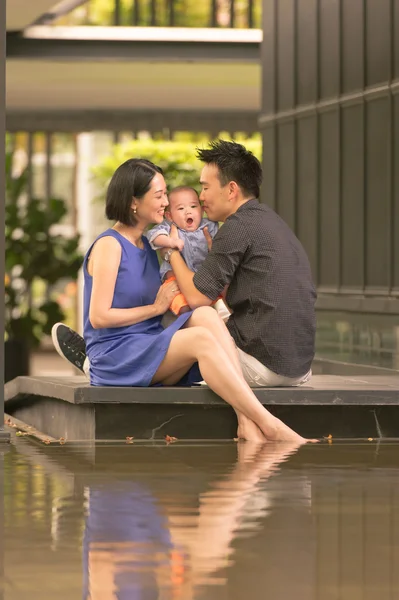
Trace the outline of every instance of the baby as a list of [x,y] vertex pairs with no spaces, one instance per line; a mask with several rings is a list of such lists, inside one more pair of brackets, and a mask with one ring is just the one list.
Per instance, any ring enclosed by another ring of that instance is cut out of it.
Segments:
[[[208,245],[203,231],[206,227],[212,239],[218,231],[218,223],[203,218],[203,210],[200,204],[198,194],[193,188],[186,186],[180,186],[171,190],[169,194],[169,206],[165,214],[166,220],[153,228],[146,234],[151,245],[154,249],[165,248],[177,248],[181,253],[190,271],[196,272],[205,259],[208,253]],[[190,309],[183,294],[179,294],[172,303],[170,309],[176,316]],[[163,260],[160,268],[161,280],[175,279],[169,263]],[[218,299],[213,305],[223,320],[227,320],[230,314],[222,299]],[[175,224],[179,232],[179,239],[170,238],[171,224]]]

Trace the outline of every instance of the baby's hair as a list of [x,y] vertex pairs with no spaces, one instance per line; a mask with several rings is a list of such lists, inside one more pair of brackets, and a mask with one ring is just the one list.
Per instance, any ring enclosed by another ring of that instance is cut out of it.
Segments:
[[198,193],[193,187],[189,186],[182,185],[173,188],[168,192],[169,200],[171,197],[171,195],[177,192],[183,191],[186,192],[194,192],[198,199],[199,199],[199,197]]

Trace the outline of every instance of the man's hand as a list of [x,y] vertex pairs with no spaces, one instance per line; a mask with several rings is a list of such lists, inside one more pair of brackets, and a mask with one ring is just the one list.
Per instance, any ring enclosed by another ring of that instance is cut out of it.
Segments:
[[211,250],[213,241],[211,236],[209,233],[208,227],[205,227],[203,230],[204,235],[206,239],[208,247],[208,251],[210,251]]

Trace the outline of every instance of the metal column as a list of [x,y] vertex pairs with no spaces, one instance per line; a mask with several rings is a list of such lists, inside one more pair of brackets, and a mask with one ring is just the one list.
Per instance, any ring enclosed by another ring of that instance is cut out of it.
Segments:
[[[0,2],[0,40],[2,40],[0,44],[0,92],[1,96],[0,103],[0,167],[0,229],[4,233],[5,209],[5,182],[4,178],[5,170],[5,146],[4,142],[5,136],[5,72],[6,50],[5,46],[6,32],[6,14],[5,2]],[[9,441],[9,434],[4,431],[4,341],[0,345],[0,384],[1,388],[0,393],[0,443]],[[4,254],[1,259],[0,278],[0,294],[4,299],[4,279],[5,273]],[[0,319],[1,324],[0,331],[1,340],[4,340],[4,311]]]

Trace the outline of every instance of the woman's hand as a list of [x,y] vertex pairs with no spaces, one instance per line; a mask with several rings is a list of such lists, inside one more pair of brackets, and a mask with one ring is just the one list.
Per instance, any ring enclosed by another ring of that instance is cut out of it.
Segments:
[[156,298],[154,302],[158,314],[163,314],[169,309],[171,304],[173,300],[180,292],[177,282],[174,279],[173,281],[167,282],[161,285],[157,294]]

